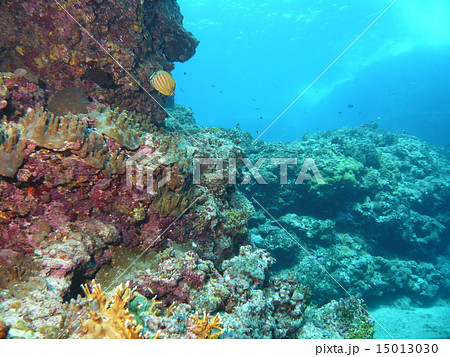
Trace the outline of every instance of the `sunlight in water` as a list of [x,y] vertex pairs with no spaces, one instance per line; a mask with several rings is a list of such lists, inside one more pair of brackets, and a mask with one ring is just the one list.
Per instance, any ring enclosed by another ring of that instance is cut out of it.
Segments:
[[397,4],[398,8],[404,19],[406,25],[415,36],[424,44],[434,46],[445,46],[450,44],[450,24],[448,19],[450,18],[450,2],[447,0],[442,0],[414,1],[400,2]]

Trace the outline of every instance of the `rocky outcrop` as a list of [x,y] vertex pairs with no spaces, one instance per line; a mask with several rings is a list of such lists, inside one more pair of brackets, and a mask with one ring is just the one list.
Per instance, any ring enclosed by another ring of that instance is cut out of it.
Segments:
[[0,21],[2,25],[2,35],[0,39],[0,72],[11,72],[3,75],[0,81],[0,114],[13,118],[23,115],[28,107],[47,106],[57,115],[67,114],[68,109],[74,114],[87,111],[88,107],[95,107],[102,104],[151,116],[153,123],[163,124],[164,113],[160,105],[148,96],[147,91],[160,103],[166,101],[164,97],[152,89],[148,79],[156,70],[172,71],[174,62],[184,62],[194,55],[198,41],[183,28],[181,15],[176,0],[88,1],[84,0],[49,2],[31,0],[23,1],[13,0],[0,3]]

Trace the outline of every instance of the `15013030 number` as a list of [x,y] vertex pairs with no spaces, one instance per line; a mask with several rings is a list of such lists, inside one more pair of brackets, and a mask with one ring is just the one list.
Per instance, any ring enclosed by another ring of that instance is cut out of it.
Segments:
[[384,344],[377,344],[377,353],[383,354],[390,353],[422,353],[426,354],[430,353],[434,353],[434,354],[438,352],[438,344],[414,344],[410,343],[406,344],[394,344],[386,343]]

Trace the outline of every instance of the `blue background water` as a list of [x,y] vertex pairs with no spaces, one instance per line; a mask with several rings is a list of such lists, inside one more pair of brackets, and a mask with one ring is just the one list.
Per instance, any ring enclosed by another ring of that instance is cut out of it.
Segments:
[[[185,26],[201,41],[196,55],[186,63],[177,65],[174,74],[177,83],[176,102],[193,108],[199,124],[208,126],[233,127],[238,123],[242,129],[250,132],[256,137],[261,132],[390,4],[393,0],[321,0],[178,0],[185,19]],[[415,135],[441,146],[450,142],[450,0],[399,0],[261,139],[289,141],[297,139],[307,131],[313,132],[376,121],[383,129]]]

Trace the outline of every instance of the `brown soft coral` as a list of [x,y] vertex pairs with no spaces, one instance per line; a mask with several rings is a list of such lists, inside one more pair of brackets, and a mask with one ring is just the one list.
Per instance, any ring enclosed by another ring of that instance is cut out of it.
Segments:
[[4,322],[0,320],[0,339],[6,339],[8,332],[10,328],[11,327]]
[[121,146],[131,150],[137,150],[145,141],[147,134],[155,131],[155,127],[151,121],[151,117],[137,114],[133,112],[121,111],[117,107],[114,111],[109,108],[105,108],[102,112],[94,112],[90,115],[95,117],[93,124],[97,130],[113,139]]
[[25,128],[25,136],[39,146],[44,147],[48,149],[63,150],[75,148],[80,148],[84,141],[87,125],[80,117],[70,114],[63,116],[56,116],[39,107],[35,110],[29,110],[26,115],[19,120],[19,125]]
[[26,139],[22,136],[20,131],[16,124],[11,123],[0,124],[0,175],[12,177],[16,174],[18,168],[22,165],[25,154],[26,143]]

